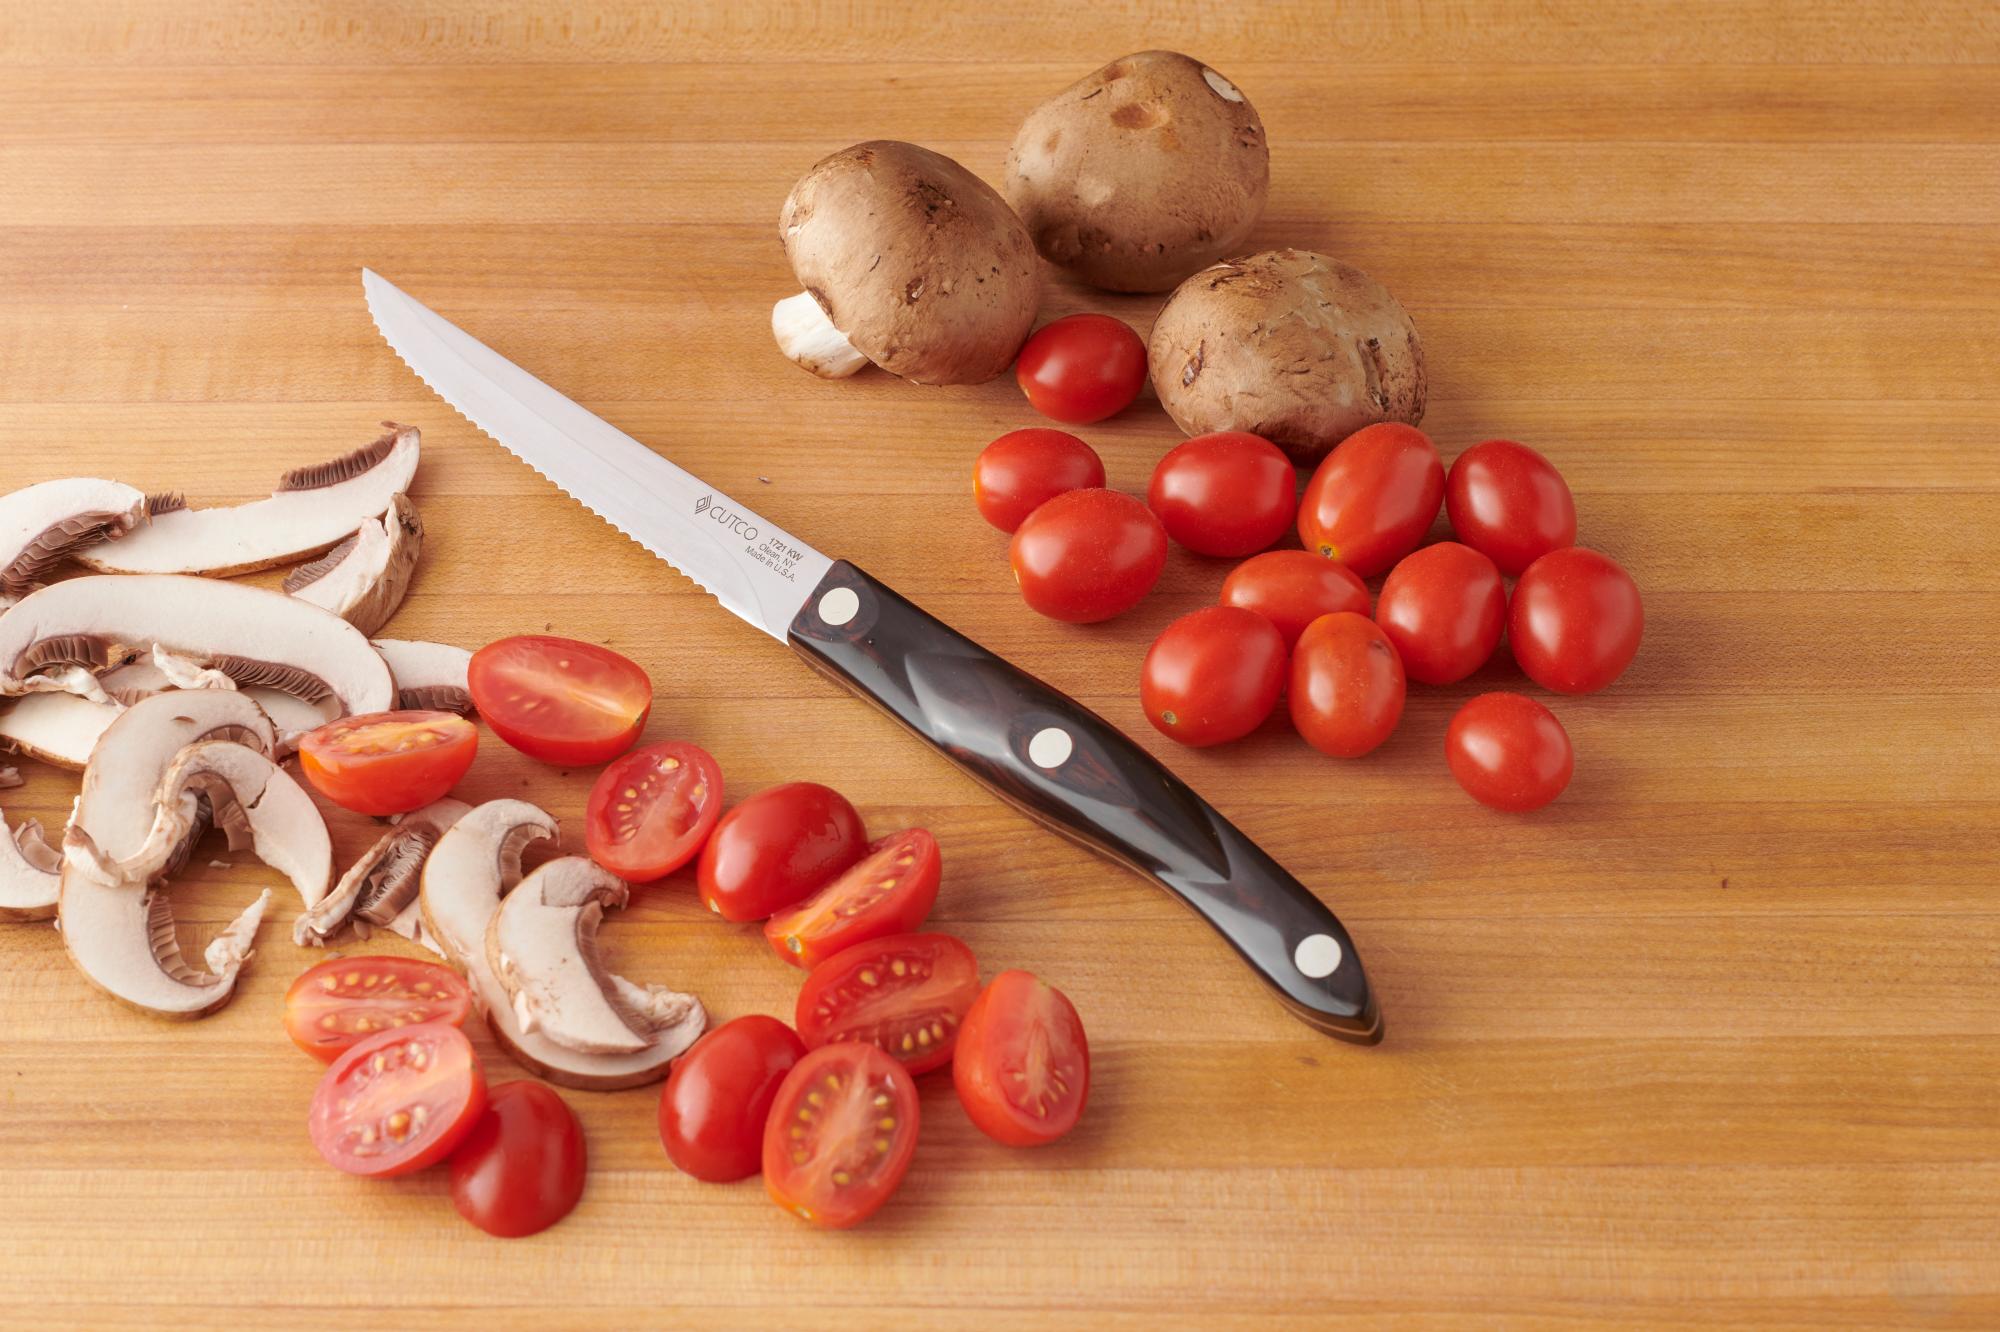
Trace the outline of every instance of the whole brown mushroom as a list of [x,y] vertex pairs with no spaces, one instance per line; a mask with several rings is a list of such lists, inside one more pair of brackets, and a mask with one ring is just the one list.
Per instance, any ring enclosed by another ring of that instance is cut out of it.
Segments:
[[1190,435],[1222,430],[1245,431],[1271,439],[1301,467],[1315,464],[1347,436],[1366,425],[1390,420],[1416,425],[1423,416],[1427,390],[1425,363],[1416,328],[1389,290],[1358,269],[1314,252],[1284,248],[1218,263],[1190,277],[1171,295],[1155,322],[1149,344],[1149,369],[1158,398],[1175,423]]
[[1019,127],[1007,162],[1005,192],[1045,258],[1090,284],[1116,291],[1164,291],[1202,267],[1240,249],[1263,210],[1268,190],[1269,160],[1261,119],[1242,92],[1224,76],[1191,57],[1170,51],[1146,51],[1115,60],[1040,104]]

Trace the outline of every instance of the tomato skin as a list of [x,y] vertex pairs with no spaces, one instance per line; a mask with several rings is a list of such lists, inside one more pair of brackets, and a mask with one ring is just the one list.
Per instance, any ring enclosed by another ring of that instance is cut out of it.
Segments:
[[1370,614],[1370,593],[1361,579],[1344,565],[1310,551],[1278,550],[1254,556],[1233,570],[1224,581],[1220,596],[1221,604],[1254,611],[1276,626],[1288,652],[1307,626],[1322,615],[1345,611]]
[[668,741],[648,746],[624,755],[605,768],[592,787],[586,810],[586,845],[591,858],[602,867],[636,884],[656,880],[687,864],[701,850],[721,816],[725,788],[718,764],[703,748],[684,742]]
[[1637,652],[1643,633],[1643,608],[1638,587],[1625,570],[1607,556],[1588,548],[1572,547],[1544,555],[1523,572],[1515,587],[1510,608],[1510,641],[1515,659],[1532,680],[1555,692],[1569,694],[1591,693],[1611,685],[1623,672]]
[[1088,1043],[1081,1020],[1069,998],[1027,971],[1011,970],[1000,973],[978,996],[967,1015],[953,1061],[954,1085],[971,1122],[989,1137],[1010,1147],[1040,1146],[1055,1141],[1073,1129],[1087,1106],[1090,1078]]
[[864,1041],[881,1048],[916,1076],[949,1062],[963,1017],[979,991],[976,959],[968,947],[955,937],[934,933],[912,933],[872,940],[839,952],[813,969],[800,993],[796,1010],[796,1028],[809,1049],[837,1042]]
[[568,1216],[582,1196],[587,1166],[587,1152],[582,1128],[575,1114],[555,1091],[538,1082],[524,1079],[492,1088],[486,1109],[451,1156],[449,1168],[452,1205],[464,1219],[489,1234],[509,1239],[538,1233]]
[[365,815],[380,816],[411,812],[444,797],[463,777],[477,754],[478,730],[471,722],[450,712],[410,710],[352,716],[333,721],[304,735],[298,749],[301,768],[315,789],[339,806]]
[[1576,512],[1572,494],[1558,470],[1538,451],[1510,440],[1490,440],[1475,445],[1456,458],[1448,476],[1445,503],[1450,523],[1461,541],[1488,556],[1505,576],[1517,577],[1540,556],[1575,544]]
[[1394,731],[1402,713],[1407,688],[1404,670],[1393,644],[1377,624],[1356,613],[1342,612],[1316,619],[1302,635],[1293,653],[1289,689],[1290,711],[1296,729],[1312,746],[1334,757],[1356,758],[1377,748]]
[[1298,514],[1298,529],[1303,547],[1347,565],[1365,579],[1384,572],[1417,547],[1439,512],[1445,486],[1444,469],[1434,444],[1420,429],[1394,422],[1368,425],[1341,442],[1320,464],[1306,486]]
[[1417,550],[1398,563],[1385,580],[1374,618],[1396,647],[1408,678],[1426,684],[1446,684],[1465,678],[1487,662],[1497,647],[1507,619],[1507,597],[1498,569],[1486,555],[1458,542],[1442,542]]
[[885,936],[913,931],[934,907],[941,877],[941,858],[935,838],[925,829],[915,827],[875,840],[865,857],[805,900],[770,917],[763,931],[776,956],[794,966],[810,969],[844,949]]
[[697,877],[702,903],[731,922],[760,921],[804,898],[860,859],[867,849],[865,828],[853,805],[837,792],[817,783],[795,782],[761,790],[722,815],[701,853]]
[[874,1214],[899,1187],[915,1152],[921,1120],[917,1091],[909,1071],[874,1046],[857,1042],[839,1042],[808,1052],[781,1083],[764,1134],[762,1164],[767,1193],[780,1207],[819,1227],[834,1229],[850,1228]]
[[1463,789],[1480,803],[1502,811],[1525,812],[1546,806],[1566,789],[1575,768],[1573,749],[1564,727],[1544,705],[1519,693],[1497,692],[1476,696],[1461,707],[1448,726],[1445,748],[1450,770]]
[[[348,1174],[386,1179],[407,1174],[443,1160],[464,1138],[485,1108],[487,1097],[480,1067],[469,1040],[458,1027],[440,1021],[378,1033],[352,1046],[329,1065],[314,1094],[308,1113],[308,1134],[325,1161]],[[394,1127],[402,1115],[400,1136]]]
[[1147,376],[1147,350],[1137,333],[1121,320],[1098,313],[1079,313],[1055,320],[1032,334],[1022,348],[1016,364],[1017,381],[1033,407],[1049,418],[1069,424],[1091,424],[1116,414],[1135,400]]
[[628,749],[644,729],[652,699],[652,683],[643,670],[624,656],[598,645],[552,636],[524,635],[497,640],[475,653],[468,669],[468,685],[479,714],[503,741],[538,761],[565,766],[587,766],[605,762]]
[[471,991],[461,976],[448,967],[426,961],[392,956],[335,957],[306,970],[289,987],[284,1000],[284,1025],[295,1046],[326,1064],[354,1045],[381,1032],[437,1020],[460,1027],[471,1010]]
[[753,1015],[735,1019],[706,1033],[672,1065],[659,1105],[659,1130],[667,1155],[681,1171],[706,1182],[728,1182],[749,1177],[760,1170],[766,1125],[781,1082],[805,1053],[805,1046],[790,1026],[770,1016]]
[[1150,647],[1142,667],[1140,697],[1143,710],[1154,726],[1167,736],[1189,746],[1204,747],[1235,740],[1255,730],[1273,711],[1287,679],[1287,654],[1281,634],[1268,620],[1252,611],[1228,606],[1213,606],[1196,610],[1173,621]]
[[1209,556],[1237,558],[1265,550],[1284,535],[1296,512],[1297,472],[1279,447],[1252,433],[1224,431],[1192,437],[1168,452],[1155,467],[1147,499],[1171,539],[1196,553]]
[[1166,562],[1167,536],[1158,518],[1141,502],[1120,492],[1103,489],[1081,489],[1058,495],[1037,508],[1018,528],[1010,544],[1010,563],[1028,606],[1051,618],[1073,623],[1090,623],[1110,618],[1136,606],[1156,584]]
[[974,466],[974,497],[981,516],[1002,532],[1013,533],[1034,509],[1057,495],[1072,490],[1104,487],[1106,475],[1101,457],[1082,440],[1066,432],[1047,428],[1026,428],[1000,436],[982,450]]

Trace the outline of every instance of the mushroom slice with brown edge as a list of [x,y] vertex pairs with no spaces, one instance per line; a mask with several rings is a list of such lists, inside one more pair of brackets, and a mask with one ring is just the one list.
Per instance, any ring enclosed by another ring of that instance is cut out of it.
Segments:
[[384,422],[386,433],[369,445],[345,456],[287,473],[272,496],[247,504],[156,513],[144,529],[112,545],[99,546],[78,556],[79,563],[103,573],[177,573],[223,575],[246,572],[317,556],[356,531],[364,521],[387,512],[394,497],[407,491],[418,465],[420,435],[417,429]]
[[25,820],[9,829],[5,825],[4,816],[0,816],[0,921],[22,921],[43,920],[55,915],[58,898],[61,857],[47,842],[40,824],[37,820]]
[[349,868],[329,895],[294,921],[293,940],[301,946],[321,946],[346,923],[353,919],[358,934],[365,938],[368,925],[392,929],[417,903],[423,865],[439,840],[471,807],[448,797],[405,815]]
[[1242,92],[1224,76],[1193,58],[1171,51],[1147,51],[1121,58],[1080,79],[1033,110],[1018,129],[1006,163],[1005,193],[1045,258],[1090,284],[1117,291],[1165,291],[1195,271],[1240,249],[1262,212],[1268,195],[1269,159],[1261,118]]
[[851,374],[866,360],[915,383],[970,384],[990,380],[1008,368],[1031,329],[1041,297],[1037,260],[1028,232],[997,192],[954,160],[910,143],[871,140],[818,161],[795,185],[780,211],[781,240],[803,292],[773,307],[773,334],[787,357],[824,378]]
[[[148,517],[148,497],[129,486],[97,478],[70,478],[39,483],[0,496],[0,598],[20,598],[35,588],[57,567],[90,546],[126,535]],[[172,509],[174,501],[160,496],[162,511]]]
[[622,908],[628,900],[628,884],[587,859],[573,856],[550,861],[532,873],[502,899],[489,924],[486,939],[487,961],[510,997],[515,1024],[525,1033],[539,1033],[557,1044],[588,1054],[630,1055],[666,1043],[684,1050],[705,1027],[706,1014],[696,997],[651,986],[648,1000],[640,1009],[627,1004],[597,959],[596,935],[606,910]]
[[475,711],[467,680],[472,653],[468,650],[439,643],[407,640],[376,639],[372,644],[390,668],[397,692],[396,706],[401,709],[447,711],[469,717]]
[[337,613],[364,633],[374,633],[393,616],[406,594],[421,551],[423,528],[418,512],[406,495],[394,496],[388,513],[366,520],[353,534],[317,559],[292,571],[282,583],[284,592]]

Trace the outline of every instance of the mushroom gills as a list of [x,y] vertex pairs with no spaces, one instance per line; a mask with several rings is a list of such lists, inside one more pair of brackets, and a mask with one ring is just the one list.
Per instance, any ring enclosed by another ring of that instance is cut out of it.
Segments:
[[299,946],[323,946],[343,925],[354,921],[357,935],[365,938],[368,925],[396,929],[399,922],[407,922],[412,931],[423,865],[445,831],[472,808],[463,802],[446,797],[405,816],[353,864],[328,895],[294,921],[293,938]]
[[98,478],[71,478],[38,483],[0,496],[0,597],[17,598],[26,595],[62,564],[92,546],[125,536],[148,517],[148,497],[130,486]]
[[851,376],[870,363],[828,318],[810,292],[801,292],[773,303],[771,319],[773,335],[782,353],[800,367],[821,378],[837,379]]
[[27,921],[47,919],[55,915],[59,892],[61,856],[56,849],[48,844],[39,820],[27,819],[7,829],[4,816],[0,814],[0,921]]
[[371,643],[390,668],[397,694],[396,705],[399,709],[449,711],[470,718],[475,710],[467,679],[472,652],[458,647],[424,641],[377,639]]
[[283,591],[336,613],[364,633],[374,633],[394,615],[406,595],[420,555],[424,527],[414,505],[405,495],[396,495],[388,513],[366,520],[355,532],[318,559],[294,570],[283,582]]

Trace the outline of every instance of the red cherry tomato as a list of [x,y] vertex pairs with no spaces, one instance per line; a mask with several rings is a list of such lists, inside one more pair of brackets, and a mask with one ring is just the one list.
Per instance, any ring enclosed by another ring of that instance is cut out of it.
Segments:
[[1516,578],[1539,556],[1575,544],[1576,513],[1572,494],[1557,469],[1541,453],[1519,443],[1493,439],[1476,445],[1459,456],[1450,469],[1446,490],[1446,511],[1455,533],[1463,542],[1491,558],[1502,574]]
[[874,1046],[844,1041],[808,1052],[782,1082],[764,1132],[762,1163],[767,1192],[780,1207],[819,1227],[838,1229],[853,1226],[875,1213],[899,1187],[916,1148],[920,1121],[919,1099],[909,1071]]
[[835,790],[814,783],[794,782],[758,792],[723,815],[702,851],[698,867],[698,885],[702,903],[725,919],[737,922],[762,920],[804,898],[857,861],[868,850],[864,826],[853,806]]
[[1156,729],[1183,744],[1200,747],[1233,741],[1256,729],[1272,712],[1284,687],[1287,669],[1286,649],[1278,629],[1254,611],[1216,605],[1191,612],[1170,624],[1149,649],[1142,667],[1141,704]]
[[1388,738],[1400,720],[1406,693],[1405,673],[1395,648],[1378,625],[1357,613],[1343,612],[1321,617],[1305,629],[1293,653],[1289,688],[1290,711],[1296,729],[1313,747],[1333,756],[1351,758],[1368,753]]
[[1377,423],[1353,433],[1322,461],[1306,487],[1297,518],[1303,547],[1342,562],[1364,579],[1383,572],[1417,547],[1437,515],[1444,491],[1444,471],[1435,446],[1422,431],[1399,423]]
[[593,861],[634,884],[654,881],[683,866],[697,854],[718,822],[723,804],[723,780],[717,763],[705,750],[685,742],[662,742],[621,756],[600,774],[591,791],[586,810],[586,846]]
[[1091,1064],[1084,1029],[1075,1008],[1064,994],[1024,970],[1002,971],[977,998],[967,1014],[953,1062],[954,1083],[960,1100],[976,1127],[997,1141],[1010,1146],[1039,1146],[1059,1139],[1075,1126],[1087,1105]]
[[449,1165],[451,1198],[458,1214],[483,1231],[499,1237],[519,1237],[541,1232],[570,1214],[583,1194],[587,1156],[583,1131],[575,1114],[557,1093],[537,1081],[515,1081],[492,1089],[486,1110],[451,1156]]
[[1363,581],[1346,566],[1310,551],[1280,550],[1257,555],[1235,568],[1223,582],[1220,603],[1256,612],[1276,626],[1288,652],[1309,624],[1322,615],[1349,610],[1367,616],[1370,612],[1369,592]]
[[316,1090],[309,1109],[308,1128],[312,1142],[329,1164],[352,1175],[389,1178],[410,1173],[443,1159],[459,1144],[486,1106],[485,1084],[472,1046],[461,1030],[447,1022],[433,1022],[382,1032],[354,1044],[328,1067]]
[[1514,657],[1531,679],[1554,692],[1573,694],[1596,692],[1614,682],[1634,657],[1643,633],[1643,609],[1637,585],[1616,562],[1592,549],[1573,547],[1543,555],[1526,569],[1515,586],[1510,611],[1510,639]]
[[635,663],[604,647],[557,637],[517,636],[491,643],[474,654],[468,669],[468,685],[478,712],[504,742],[533,758],[553,764],[581,766],[600,764],[627,750],[644,728],[652,699],[651,681]]
[[808,970],[838,952],[873,939],[914,930],[926,918],[935,903],[941,876],[941,859],[937,844],[930,832],[916,827],[879,839],[869,849],[869,854],[807,899],[771,917],[764,926],[765,937],[779,958]]
[[879,1047],[905,1065],[914,1076],[940,1066],[950,1059],[961,1021],[979,991],[976,960],[967,945],[948,935],[919,933],[885,937],[845,949],[813,969],[797,1000],[796,1026],[809,1049],[836,1042],[864,1041]]
[[1078,624],[1106,620],[1137,605],[1157,582],[1166,560],[1167,538],[1158,518],[1141,502],[1123,493],[1102,489],[1082,489],[1058,495],[1037,508],[1017,529],[1010,546],[1010,561],[1025,600],[1034,609],[1051,618]]
[[306,733],[299,743],[300,766],[313,786],[333,802],[357,813],[379,816],[411,812],[444,797],[463,777],[477,754],[478,733],[474,724],[452,713],[437,711],[398,711],[346,717]]
[[726,1182],[746,1178],[760,1170],[766,1122],[783,1080],[806,1051],[803,1043],[791,1027],[773,1017],[754,1015],[738,1018],[706,1033],[673,1064],[659,1105],[659,1131],[668,1156],[685,1173],[707,1182]]
[[1002,435],[980,452],[974,468],[974,502],[987,522],[1002,531],[1013,533],[1033,510],[1057,495],[1072,490],[1104,487],[1106,473],[1098,454],[1077,436],[1049,428],[1027,428]]
[[1562,725],[1544,705],[1521,694],[1498,692],[1476,696],[1461,707],[1447,728],[1446,753],[1450,769],[1463,789],[1481,803],[1496,809],[1519,812],[1540,808],[1555,799],[1568,786],[1574,767],[1573,747]]
[[358,1042],[385,1031],[436,1021],[460,1026],[471,1009],[470,990],[458,973],[435,963],[393,956],[360,956],[330,959],[305,971],[290,985],[284,1000],[284,1023],[288,1035],[301,1050],[327,1063]]
[[1147,376],[1147,346],[1126,323],[1104,314],[1082,313],[1058,319],[1036,331],[1022,347],[1015,370],[1020,387],[1036,410],[1053,419],[1070,424],[1089,424],[1117,414],[1136,398]]
[[1498,645],[1506,622],[1507,600],[1500,574],[1489,557],[1459,542],[1442,542],[1416,551],[1399,562],[1385,580],[1374,618],[1397,649],[1408,678],[1426,684],[1444,684],[1461,680],[1486,663]]
[[1283,536],[1296,511],[1297,472],[1280,448],[1259,436],[1241,432],[1218,432],[1192,437],[1168,452],[1155,467],[1147,501],[1173,540],[1201,555],[1236,558],[1266,549]]

